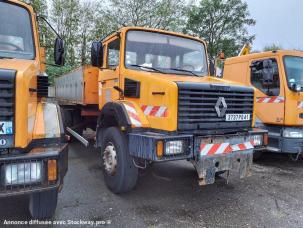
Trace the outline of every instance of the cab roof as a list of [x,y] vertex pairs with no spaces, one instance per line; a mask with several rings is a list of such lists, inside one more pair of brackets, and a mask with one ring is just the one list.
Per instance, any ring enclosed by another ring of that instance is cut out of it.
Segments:
[[302,56],[303,58],[303,51],[287,50],[277,50],[275,51],[269,51],[263,52],[253,53],[246,55],[239,56],[228,58],[226,59],[225,64],[232,64],[249,61],[253,59],[257,59],[275,56],[283,56],[287,55],[296,56]]
[[148,32],[152,32],[161,33],[169,35],[177,36],[194,40],[201,42],[205,44],[205,41],[201,39],[198,37],[193,36],[180,33],[164,30],[152,28],[142,27],[137,27],[132,26],[128,27],[123,27],[116,31],[114,31],[110,33],[105,37],[104,36],[103,42],[104,42],[116,35],[118,33],[127,33],[127,31],[132,30],[144,31]]

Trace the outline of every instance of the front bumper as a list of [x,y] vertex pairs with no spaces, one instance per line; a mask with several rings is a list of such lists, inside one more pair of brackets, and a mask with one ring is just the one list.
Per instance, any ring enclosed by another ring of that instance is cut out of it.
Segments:
[[269,137],[269,144],[267,148],[265,149],[268,151],[276,153],[285,153],[294,154],[303,153],[303,138],[290,138],[282,137],[282,135],[278,133],[274,133],[276,134],[270,134]]
[[253,149],[239,151],[224,155],[204,156],[198,160],[193,163],[197,171],[199,178],[199,185],[203,185],[214,184],[215,180],[216,173],[228,171],[228,175],[230,170],[237,171],[239,178],[244,178],[250,176],[251,174],[250,170],[252,165],[253,159]]
[[281,137],[280,142],[281,147],[280,147],[282,152],[285,153],[292,153],[296,154],[299,153],[303,153],[303,139],[301,138],[289,138]]
[[[263,145],[254,148],[251,137],[255,134],[267,135],[267,131],[261,130],[252,130],[254,131],[235,134],[199,136],[195,135],[176,135],[151,132],[147,132],[133,133],[129,134],[129,148],[130,154],[134,157],[155,162],[159,162],[177,160],[187,160],[192,162],[197,170],[201,185],[212,184],[215,180],[215,175],[217,172],[224,171],[237,170],[240,178],[243,178],[249,176],[253,158],[253,153],[255,149],[262,150],[266,147]],[[168,141],[173,141],[176,140],[183,140],[187,146],[182,154],[166,156],[164,155],[159,157],[157,153],[157,142],[162,141],[164,146]]]
[[[61,189],[63,182],[64,176],[66,175],[68,167],[68,145],[66,144],[47,145],[33,148],[29,153],[14,156],[10,156],[0,157],[0,197],[5,197],[9,196],[29,194],[31,193],[54,189]],[[40,182],[36,183],[14,185],[10,185],[6,184],[5,178],[5,167],[9,165],[16,164],[30,163],[33,162],[41,162],[43,167],[42,172],[42,179]],[[55,181],[48,181],[48,160],[56,160],[57,168],[57,177]]]

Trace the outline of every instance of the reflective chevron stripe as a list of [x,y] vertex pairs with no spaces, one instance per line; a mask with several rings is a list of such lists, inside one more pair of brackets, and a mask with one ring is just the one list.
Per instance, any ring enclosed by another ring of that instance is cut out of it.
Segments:
[[276,97],[258,97],[257,99],[257,103],[284,103],[285,100],[284,97],[278,96],[274,96]]
[[123,103],[124,106],[127,112],[131,122],[133,126],[137,127],[141,127],[142,125],[141,121],[137,112],[134,106],[130,103]]
[[160,117],[167,117],[167,107],[161,106],[152,106],[142,105],[141,108],[145,115],[149,116]]
[[237,151],[241,151],[251,149],[255,148],[254,147],[252,142],[246,142],[244,143],[231,145],[230,143],[212,144],[205,144],[201,143],[200,148],[200,156],[211,155],[227,154],[230,153]]

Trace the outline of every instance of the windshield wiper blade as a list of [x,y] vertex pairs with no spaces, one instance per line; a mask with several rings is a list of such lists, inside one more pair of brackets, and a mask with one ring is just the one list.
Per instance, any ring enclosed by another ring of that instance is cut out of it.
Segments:
[[192,71],[178,68],[169,68],[169,70],[171,70],[185,72],[189,73],[195,76],[200,77],[200,76]]
[[127,65],[129,66],[143,68],[152,70],[159,73],[167,73],[165,72],[164,72],[157,68],[146,66],[134,64],[130,64],[132,65]]

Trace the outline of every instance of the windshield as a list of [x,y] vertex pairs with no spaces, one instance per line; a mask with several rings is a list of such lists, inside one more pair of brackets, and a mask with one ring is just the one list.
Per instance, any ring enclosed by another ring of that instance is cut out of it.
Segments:
[[150,70],[165,73],[182,74],[200,76],[204,76],[208,75],[208,68],[205,50],[203,43],[193,40],[176,36],[152,32],[138,31],[128,31],[127,36],[126,47],[125,64],[127,68],[133,68],[141,70]]
[[0,2],[0,58],[6,58],[29,59],[34,59],[35,55],[34,49],[34,45],[32,29],[30,15],[26,9],[15,5],[3,2]]
[[303,57],[290,56],[286,56],[284,59],[285,68],[287,77],[288,84],[290,88],[295,85],[301,85],[299,86],[303,87]]

